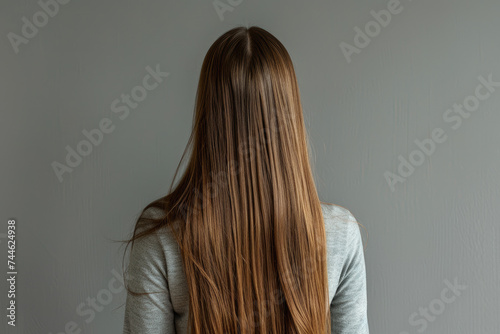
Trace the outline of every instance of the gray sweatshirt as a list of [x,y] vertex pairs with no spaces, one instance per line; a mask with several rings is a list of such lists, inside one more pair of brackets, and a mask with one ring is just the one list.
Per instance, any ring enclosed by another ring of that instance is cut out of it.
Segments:
[[[136,297],[127,292],[123,330],[123,334],[187,334],[187,324],[189,308],[188,290],[179,247],[169,228],[162,228],[161,232],[136,240],[130,252],[126,282],[133,291],[150,292],[164,291]],[[367,315],[366,275],[361,233],[354,217],[347,209],[337,205],[321,204],[325,221],[327,248],[327,261],[332,334],[369,334]],[[153,216],[159,213],[150,207],[144,214]]]

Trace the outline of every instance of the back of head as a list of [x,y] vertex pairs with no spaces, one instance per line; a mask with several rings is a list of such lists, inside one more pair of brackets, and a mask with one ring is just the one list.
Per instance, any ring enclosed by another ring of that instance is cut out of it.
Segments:
[[148,206],[161,206],[167,213],[164,222],[182,221],[176,234],[181,250],[189,289],[190,302],[189,333],[306,333],[310,334],[329,333],[329,313],[324,221],[311,170],[307,147],[307,141],[297,81],[290,56],[280,41],[267,31],[257,27],[237,27],[223,34],[210,47],[203,62],[197,91],[192,133],[186,150],[190,151],[190,158],[182,177],[168,195]]

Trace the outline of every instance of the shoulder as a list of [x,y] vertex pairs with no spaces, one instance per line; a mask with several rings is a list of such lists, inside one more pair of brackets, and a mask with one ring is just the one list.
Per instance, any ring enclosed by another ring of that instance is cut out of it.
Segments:
[[155,206],[150,206],[143,210],[142,214],[140,216],[140,220],[145,219],[143,218],[150,219],[157,219],[162,217],[163,215],[164,217],[164,210],[159,207]]
[[361,236],[357,220],[349,210],[339,205],[327,203],[321,203],[325,226],[325,231],[327,235],[327,243],[334,243],[338,245],[348,245]]
[[[162,226],[153,232],[149,232],[143,237],[139,238],[134,242],[138,244],[138,248],[143,249],[147,248],[151,252],[164,255],[177,251],[178,245],[176,240],[172,232],[171,226],[178,228],[180,221],[176,221],[174,222],[168,222],[168,225],[161,221]],[[151,206],[142,211],[137,221],[136,234],[151,229],[160,224],[160,219],[165,218],[166,214],[165,210],[157,206]]]
[[169,225],[173,225],[177,227],[179,223],[178,221],[174,222],[169,222],[166,225],[166,212],[164,209],[157,206],[150,206],[143,210],[137,220],[137,232],[152,228],[156,225],[160,224],[164,225],[156,231],[155,235],[162,235],[166,233],[170,230]]

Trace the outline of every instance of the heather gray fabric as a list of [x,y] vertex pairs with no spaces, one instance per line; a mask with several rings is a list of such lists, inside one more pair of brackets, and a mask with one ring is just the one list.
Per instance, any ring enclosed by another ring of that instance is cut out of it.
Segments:
[[[132,290],[145,292],[164,291],[160,293],[139,296],[127,295],[123,330],[123,334],[186,334],[189,307],[187,286],[178,245],[169,229],[162,229],[162,232],[137,240],[130,253],[127,276],[127,282]],[[359,228],[352,214],[345,208],[335,205],[322,204],[326,230],[329,295],[331,303],[332,334],[368,334],[366,282],[365,266],[362,241]],[[155,215],[155,210],[151,209],[145,213]]]

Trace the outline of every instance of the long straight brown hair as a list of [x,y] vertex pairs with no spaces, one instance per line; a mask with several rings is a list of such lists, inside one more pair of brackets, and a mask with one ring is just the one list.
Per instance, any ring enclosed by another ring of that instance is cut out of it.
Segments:
[[[132,237],[126,245],[169,225],[180,247],[189,293],[190,308],[188,326],[189,334],[212,333],[216,334],[227,333],[235,334],[258,333],[315,334],[330,333],[330,323],[324,218],[310,166],[307,139],[297,81],[290,56],[280,41],[264,29],[254,26],[234,28],[220,36],[209,49],[203,61],[197,92],[191,136],[176,171],[168,194],[146,206],[136,223]],[[174,181],[188,149],[190,158],[182,177],[174,188]],[[151,207],[161,209],[162,216],[154,219],[143,217],[144,212]],[[148,227],[139,233],[139,223],[146,223]]]

